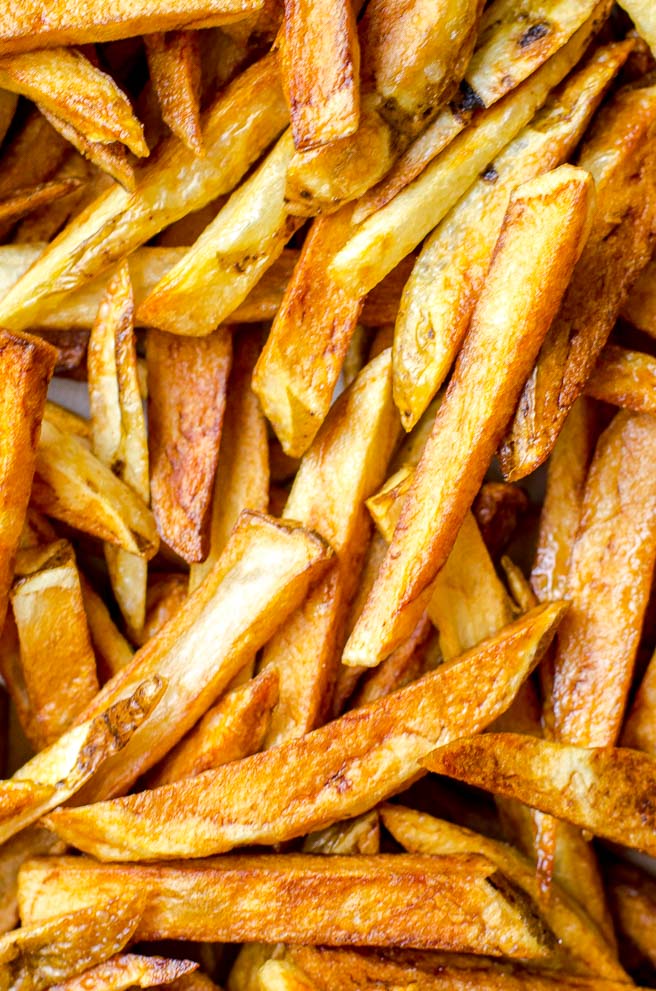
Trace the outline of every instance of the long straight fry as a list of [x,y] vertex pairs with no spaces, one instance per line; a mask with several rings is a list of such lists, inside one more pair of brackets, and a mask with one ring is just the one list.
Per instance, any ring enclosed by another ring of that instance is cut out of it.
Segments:
[[303,737],[187,781],[106,803],[58,811],[50,820],[54,828],[80,849],[111,859],[160,858],[217,853],[248,843],[272,843],[298,836],[371,809],[377,802],[403,788],[417,777],[417,760],[438,741],[454,738],[466,731],[483,729],[508,707],[517,690],[548,645],[562,613],[562,605],[552,604],[536,609],[483,644],[396,693],[348,714]]
[[[102,865],[86,858],[63,858],[50,860],[50,883],[44,888],[40,879],[48,862],[35,860],[22,871],[20,899],[22,917],[32,921],[50,913],[59,901],[83,911],[93,890],[109,896],[118,890],[126,897],[139,894],[144,898],[143,914],[136,928],[136,939],[178,938],[231,942],[258,940],[329,944],[402,945],[545,959],[554,949],[554,938],[531,904],[486,858],[478,856],[424,857],[407,855],[347,856],[316,856],[292,853],[281,856],[231,856],[190,864],[150,867],[143,865]],[[393,911],[399,884],[408,892],[403,913]]]
[[462,521],[477,491],[562,296],[588,232],[591,181],[589,175],[567,165],[518,187],[512,196],[485,287],[472,318],[470,331],[418,466],[390,547],[362,614],[346,645],[343,662],[375,666],[408,636],[428,603],[431,583],[447,559]]
[[221,93],[202,117],[206,156],[198,158],[173,136],[164,142],[156,158],[141,171],[138,186],[133,194],[115,186],[104,193],[77,218],[73,220],[46,250],[39,260],[4,299],[0,311],[0,323],[12,327],[29,326],[56,307],[70,291],[88,282],[118,259],[128,254],[167,225],[233,188],[251,164],[285,126],[287,113],[281,89],[276,58],[270,54],[248,69]]

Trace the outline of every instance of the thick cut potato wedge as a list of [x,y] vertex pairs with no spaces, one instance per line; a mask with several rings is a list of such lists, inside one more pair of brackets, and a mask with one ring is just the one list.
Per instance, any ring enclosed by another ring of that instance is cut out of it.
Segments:
[[403,505],[389,550],[362,614],[345,647],[343,663],[376,666],[410,634],[430,599],[432,582],[448,558],[465,515],[476,494],[561,299],[588,233],[592,183],[588,174],[568,165],[519,186],[511,198],[488,277],[473,316],[470,331]]
[[[533,903],[486,858],[474,855],[427,857],[400,854],[369,856],[326,856],[290,853],[283,855],[228,856],[192,864],[160,865],[102,865],[87,858],[54,858],[48,861],[33,861],[22,869],[19,893],[22,919],[34,924],[40,917],[52,915],[58,902],[84,911],[91,898],[110,897],[120,891],[122,897],[143,897],[143,916],[137,917],[136,938],[146,940],[176,938],[230,942],[266,939],[271,942],[415,946],[547,960],[555,948],[554,936],[539,917]],[[400,884],[407,893],[403,913],[394,909]],[[44,869],[51,873],[46,885],[42,882]]]
[[200,114],[201,76],[201,49],[198,33],[191,31],[175,31],[168,33],[153,33],[145,36],[146,51],[150,76],[156,92],[163,120],[194,154],[203,154],[204,150]]
[[487,642],[392,695],[347,714],[304,737],[192,779],[111,802],[58,811],[50,820],[57,832],[80,849],[110,859],[156,859],[223,852],[241,844],[281,842],[367,811],[418,777],[418,758],[433,746],[434,741],[457,737],[463,732],[483,729],[508,707],[520,685],[548,645],[564,607],[552,603],[534,610]]

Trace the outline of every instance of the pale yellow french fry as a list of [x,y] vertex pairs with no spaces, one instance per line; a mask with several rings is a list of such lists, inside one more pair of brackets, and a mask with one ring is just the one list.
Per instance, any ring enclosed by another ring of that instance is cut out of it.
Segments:
[[150,76],[154,86],[164,122],[196,154],[203,154],[203,142],[200,115],[201,75],[201,50],[198,33],[191,31],[173,31],[173,32],[147,34],[144,38]]
[[108,859],[157,859],[222,852],[238,845],[281,842],[365,812],[417,778],[417,760],[431,749],[434,741],[457,738],[464,732],[483,729],[509,706],[519,687],[546,648],[564,609],[559,603],[540,606],[490,640],[394,694],[350,713],[303,737],[203,775],[148,792],[80,808],[60,810],[49,817],[53,829],[80,849]]
[[555,313],[588,234],[593,181],[586,172],[566,165],[519,186],[512,195],[487,281],[473,316],[470,331],[406,497],[389,550],[363,612],[345,647],[343,663],[375,667],[411,633],[431,597],[431,584],[449,556],[462,521],[475,496]]
[[302,459],[282,517],[299,521],[323,535],[336,553],[335,566],[265,648],[262,666],[272,665],[280,675],[280,697],[266,738],[269,747],[297,737],[322,724],[327,715],[344,638],[344,625],[349,601],[354,594],[370,530],[364,499],[383,479],[400,429],[391,393],[391,352],[389,348],[365,367],[351,387],[336,401],[308,452]]
[[69,292],[87,283],[118,259],[128,254],[169,224],[234,187],[252,163],[285,126],[287,115],[275,56],[270,54],[248,69],[216,97],[214,102],[202,117],[206,155],[198,158],[174,136],[164,142],[156,158],[140,171],[138,187],[133,194],[119,187],[110,188],[65,228],[29,271],[4,298],[0,311],[0,324],[17,328],[33,325],[58,306]]
[[272,960],[267,961],[260,969],[257,976],[261,991],[318,991],[317,985],[312,982],[302,970],[288,960]]
[[285,196],[285,178],[293,147],[291,131],[287,130],[256,172],[239,187],[179,263],[169,271],[140,306],[139,320],[149,326],[154,326],[171,333],[198,336],[209,334],[233,312],[276,259],[301,222],[288,214]]

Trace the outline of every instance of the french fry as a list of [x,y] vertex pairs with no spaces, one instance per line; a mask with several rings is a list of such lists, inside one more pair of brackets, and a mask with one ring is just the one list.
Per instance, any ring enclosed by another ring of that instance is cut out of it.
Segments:
[[264,512],[268,509],[269,489],[269,457],[266,422],[258,399],[251,387],[252,374],[259,352],[256,335],[243,331],[233,343],[233,361],[227,391],[226,403],[212,503],[210,529],[210,550],[205,560],[190,567],[189,587],[192,592],[210,571],[222,552],[241,511],[247,509]]
[[632,19],[639,34],[647,43],[651,49],[652,53],[656,52],[656,17],[652,6],[648,0],[622,0],[621,5],[626,11]]
[[653,259],[644,268],[635,282],[621,311],[622,315],[636,327],[652,337],[656,337],[656,263]]
[[486,482],[482,486],[474,502],[472,510],[484,541],[493,560],[498,558],[515,533],[519,521],[529,508],[529,500],[525,491],[518,486],[507,483],[495,482]]
[[[286,453],[298,457],[308,449],[328,411],[342,364],[362,306],[361,300],[338,287],[327,270],[327,262],[345,242],[350,228],[351,207],[347,206],[334,215],[316,220],[311,227],[254,373],[253,388]],[[325,299],[331,300],[330,311],[326,312]],[[316,355],[322,355],[321,364],[316,363]]]
[[153,516],[140,498],[92,453],[84,439],[63,431],[46,417],[43,422],[36,457],[35,475],[30,499],[33,506],[40,511],[103,540],[117,545],[134,554],[152,557],[160,544]]
[[[486,857],[507,877],[520,887],[535,901],[539,903],[540,895],[533,865],[510,846],[488,838],[462,827],[398,805],[384,805],[380,811],[382,823],[400,845],[409,853],[427,855],[477,854]],[[595,975],[606,980],[626,980],[626,975],[605,940],[575,901],[555,885],[551,888],[549,901],[540,904],[544,919],[570,958],[568,968],[585,975]]]
[[99,691],[95,656],[92,649],[73,548],[67,541],[60,540],[43,548],[19,552],[16,570],[17,578],[11,592],[12,608],[19,636],[22,670],[35,734],[41,748],[52,742],[74,723],[75,718]]
[[456,738],[464,731],[481,730],[508,707],[518,688],[547,646],[564,608],[557,603],[539,607],[482,645],[392,695],[354,711],[301,738],[192,779],[149,792],[81,808],[60,810],[49,818],[53,829],[80,849],[110,859],[157,859],[222,852],[241,844],[281,842],[362,813],[416,779],[418,758],[430,750],[434,741]]
[[169,753],[161,764],[149,778],[149,787],[156,787],[199,774],[205,771],[258,752],[262,746],[269,726],[272,711],[277,702],[279,678],[275,669],[267,669],[253,679],[227,693]]
[[68,292],[85,284],[169,224],[233,188],[251,164],[285,126],[287,112],[280,86],[277,60],[271,54],[249,68],[221,93],[203,116],[203,130],[206,154],[203,158],[196,156],[173,136],[162,145],[156,158],[141,170],[138,187],[133,194],[117,186],[106,191],[67,226],[7,296],[0,310],[0,325],[27,326],[41,322],[43,316],[57,307]]
[[560,82],[580,57],[590,37],[592,26],[587,22],[558,53],[502,101],[485,111],[428,166],[417,180],[398,194],[390,204],[354,227],[348,240],[334,255],[328,265],[328,274],[341,286],[355,296],[363,296],[387,275],[438,224],[494,158],[528,123],[547,98],[550,90]]
[[639,686],[623,731],[622,740],[622,745],[642,750],[656,757],[656,738],[654,716],[656,709],[656,654],[653,654]]
[[484,12],[480,22],[475,51],[467,68],[457,96],[415,140],[401,156],[382,181],[361,199],[356,209],[355,219],[358,223],[387,204],[406,186],[416,179],[427,166],[470,122],[476,111],[490,106],[518,86],[561,48],[588,19],[594,16],[597,26],[601,25],[610,12],[610,5],[593,0],[572,3],[567,0],[556,0],[546,6],[528,2],[513,4],[505,0],[493,0]]
[[149,392],[148,409],[152,507],[160,534],[165,542],[188,562],[202,561],[209,551],[210,510],[226,401],[227,384],[232,355],[232,328],[224,327],[204,339],[184,338],[154,330],[148,332],[146,350]]
[[299,610],[280,628],[264,651],[262,666],[272,666],[280,675],[280,697],[266,738],[269,747],[302,735],[326,720],[337,673],[337,666],[345,635],[344,626],[349,601],[354,594],[371,527],[364,500],[382,481],[400,430],[391,394],[391,350],[385,351],[364,368],[352,386],[337,400],[300,465],[282,517],[297,520],[323,535],[336,553],[336,565],[315,588]]
[[72,215],[82,209],[87,202],[96,178],[91,167],[80,154],[72,153],[65,160],[53,176],[52,181],[77,180],[77,185],[68,194],[33,212],[19,223],[13,233],[13,244],[20,244],[49,241],[57,234]]
[[519,184],[562,163],[571,155],[610,83],[630,53],[631,41],[599,48],[586,64],[565,81],[533,119],[487,167],[485,171],[427,239],[403,291],[395,327],[394,346],[394,395],[405,429],[412,428],[443,383],[464,339],[476,301],[482,289],[512,190]]
[[136,189],[136,173],[128,152],[123,144],[119,142],[107,143],[89,140],[84,133],[68,121],[42,106],[41,113],[48,123],[68,142],[82,155],[119,184],[127,191],[132,192]]
[[585,393],[595,399],[636,412],[649,413],[656,413],[656,361],[652,356],[639,351],[630,350],[608,343],[602,351],[595,367],[585,386]]
[[[304,854],[228,856],[187,865],[103,865],[87,858],[54,858],[32,861],[21,870],[19,897],[22,920],[33,924],[61,903],[83,910],[91,897],[138,894],[144,898],[143,914],[137,923],[136,938],[148,940],[174,938],[231,942],[261,940],[332,945],[402,945],[535,959],[549,959],[555,946],[553,934],[544,926],[531,901],[484,857],[469,855],[446,857],[421,857],[403,854],[368,856],[316,856]],[[403,913],[393,911],[399,883],[408,894]],[[45,865],[51,874],[46,885],[42,882]]]
[[148,988],[171,984],[187,974],[193,973],[199,965],[192,961],[168,959],[160,956],[141,956],[137,954],[127,953],[112,957],[79,975],[52,986],[55,991],[87,991],[91,987],[96,991],[122,991],[129,988]]
[[33,826],[22,830],[10,839],[4,842],[0,848],[0,933],[4,933],[14,928],[19,919],[17,896],[18,884],[18,872],[25,861],[37,856],[64,853],[66,847],[51,831],[39,826]]
[[18,132],[13,135],[7,146],[3,148],[2,161],[2,174],[0,178],[0,195],[4,197],[14,192],[17,188],[33,186],[51,179],[62,164],[69,153],[69,147],[66,142],[51,126],[39,112],[35,111],[28,115]]
[[188,579],[183,575],[175,573],[171,574],[164,574],[151,575],[148,585],[146,601],[146,619],[139,642],[145,643],[153,636],[171,619],[177,614],[187,599],[189,588]]
[[0,87],[24,95],[79,130],[92,142],[110,143],[116,141],[123,143],[137,156],[148,156],[148,148],[144,141],[142,127],[133,112],[129,100],[109,75],[99,70],[80,51],[58,47],[43,51],[32,51],[0,59]]
[[380,837],[379,816],[377,811],[373,810],[346,822],[336,824],[309,835],[303,843],[303,852],[329,855],[376,854],[380,852]]
[[[356,708],[374,701],[410,684],[436,665],[431,663],[431,648],[435,646],[430,636],[435,629],[427,613],[420,620],[411,637],[394,651],[383,663],[373,670],[364,669],[368,674],[351,698],[350,707]],[[347,672],[359,670],[346,668]]]
[[33,715],[26,687],[20,653],[20,645],[15,621],[11,607],[7,610],[0,640],[0,672],[7,692],[12,701],[19,724],[27,740],[34,750],[38,749],[39,740],[37,730],[33,723]]
[[261,991],[258,978],[259,971],[266,961],[278,952],[278,947],[263,943],[248,942],[242,944],[228,977],[227,984],[228,991]]
[[102,765],[125,746],[135,731],[148,717],[159,702],[166,687],[161,678],[155,676],[143,681],[132,693],[119,702],[99,709],[99,715],[84,722],[63,734],[56,742],[40,752],[15,772],[12,778],[0,783],[0,842],[4,842],[24,828],[34,823],[48,811],[71,797],[95,774]]
[[[145,419],[138,385],[136,350],[133,324],[134,302],[127,264],[122,261],[108,286],[90,335],[87,358],[89,397],[94,454],[141,498],[147,507],[150,501],[148,442]],[[129,629],[137,639],[145,621],[147,574],[147,562],[141,557],[124,552],[121,548],[105,545],[105,555],[112,589]]]
[[[562,296],[588,232],[591,181],[588,174],[566,165],[526,183],[513,192],[485,287],[479,299],[468,336],[402,508],[400,519],[381,570],[362,614],[345,648],[343,663],[376,666],[409,635],[430,599],[432,582],[447,559],[465,515],[477,491]],[[508,285],[516,285],[517,291],[509,294]]]
[[34,0],[28,0],[19,8],[6,9],[0,22],[0,54],[11,53],[66,44],[83,44],[128,38],[134,35],[183,28],[199,28],[229,23],[256,12],[262,5],[261,0],[204,0],[191,3],[187,0],[154,6],[141,0],[128,4],[121,2],[110,7],[102,0],[94,0],[86,6],[84,20],[80,20],[80,13],[73,0],[65,0],[50,12],[47,20],[39,17],[40,8]]
[[651,798],[656,772],[656,764],[651,757],[634,750],[605,747],[589,749],[509,733],[491,734],[458,740],[433,752],[420,762],[428,769],[518,800],[614,842],[653,854],[656,849],[653,804]]
[[43,414],[48,384],[55,365],[56,353],[51,346],[37,338],[13,334],[0,329],[0,615],[0,627],[4,623],[15,554],[18,547],[29,501],[37,452],[40,425]]
[[134,934],[139,920],[140,896],[132,893],[128,896],[120,895],[106,900],[98,899],[96,903],[79,910],[60,914],[31,926],[24,926],[0,937],[0,986],[7,989],[24,988],[40,991],[78,974],[120,952]]
[[293,150],[291,131],[287,130],[257,170],[235,192],[179,263],[170,270],[141,305],[139,318],[143,323],[171,333],[196,336],[208,335],[242,303],[266,269],[271,266],[302,221],[289,215],[286,205],[284,187],[288,164]]
[[300,150],[307,150],[353,134],[358,128],[360,95],[359,78],[360,51],[353,3],[349,0],[323,0],[319,3],[309,3],[305,0],[287,0],[285,6],[283,71],[285,88],[287,92],[295,147]]
[[653,178],[656,153],[656,86],[644,84],[621,89],[599,115],[579,157],[579,163],[595,180],[597,203],[595,219],[589,242],[578,264],[560,310],[544,342],[537,365],[523,391],[521,401],[500,452],[501,467],[507,480],[518,480],[543,462],[550,452],[569,409],[582,390],[611,331],[632,284],[649,259],[652,249],[652,227],[656,210],[656,185]]
[[287,960],[267,960],[258,973],[258,981],[262,991],[317,991],[317,986],[295,965]]
[[653,927],[656,920],[656,891],[653,880],[626,864],[613,866],[610,872],[609,892],[618,926],[625,941],[637,948],[652,965],[656,964],[656,946],[653,935],[654,931]]
[[89,633],[98,664],[98,673],[102,683],[107,680],[128,664],[134,654],[130,645],[113,621],[105,603],[81,573],[80,583],[84,608],[89,629]]
[[203,142],[200,115],[201,65],[201,52],[198,34],[193,31],[175,31],[168,33],[155,33],[144,36],[149,71],[161,110],[163,120],[191,151],[198,155],[203,154]]
[[32,187],[16,190],[9,196],[0,200],[0,225],[10,225],[19,220],[24,216],[65,196],[79,188],[80,183],[72,178],[64,180],[55,180]]

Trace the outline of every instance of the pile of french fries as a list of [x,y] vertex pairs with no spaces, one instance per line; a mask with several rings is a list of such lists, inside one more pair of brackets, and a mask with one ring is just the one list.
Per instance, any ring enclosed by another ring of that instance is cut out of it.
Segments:
[[649,0],[179,0],[10,0],[0,12],[0,754],[0,991],[120,991],[131,987],[235,991],[587,991],[656,986],[656,555],[656,4]]

